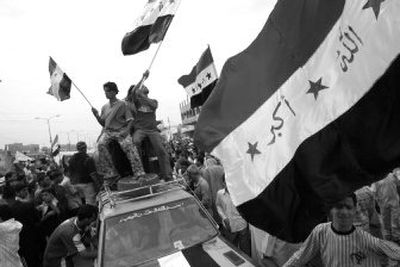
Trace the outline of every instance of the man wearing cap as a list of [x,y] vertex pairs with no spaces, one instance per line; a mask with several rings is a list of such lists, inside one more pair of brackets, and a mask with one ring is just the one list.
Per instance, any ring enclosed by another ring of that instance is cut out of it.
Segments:
[[81,141],[77,143],[76,148],[78,152],[73,155],[69,161],[68,170],[71,181],[71,183],[79,193],[81,198],[85,198],[86,204],[95,205],[96,201],[96,192],[100,185],[99,184],[95,164],[93,159],[87,153],[87,146],[85,142]]
[[[109,99],[109,103],[104,105],[101,110],[101,114],[94,108],[92,108],[92,112],[103,129],[98,141],[99,160],[98,167],[99,172],[103,175],[105,179],[117,176],[133,175],[136,179],[145,174],[136,146],[133,144],[132,139],[129,134],[133,121],[133,116],[125,101],[120,100],[115,96],[119,93],[117,86],[114,82],[108,82],[103,85],[106,98]],[[113,141],[118,143],[129,162],[131,169],[126,173],[119,173],[115,165],[119,164],[121,162],[121,158],[117,159],[120,149],[111,149],[110,145]]]

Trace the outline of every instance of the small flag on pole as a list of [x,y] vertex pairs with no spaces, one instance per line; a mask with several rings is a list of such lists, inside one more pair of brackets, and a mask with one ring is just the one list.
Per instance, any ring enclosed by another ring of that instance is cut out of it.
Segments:
[[53,157],[57,155],[58,154],[59,154],[61,147],[59,143],[59,141],[58,134],[57,134],[54,139],[51,145],[51,154]]
[[180,3],[180,0],[149,0],[145,6],[143,14],[136,20],[134,29],[123,37],[121,48],[124,55],[132,55],[148,49],[151,43],[157,43],[163,40],[166,34],[166,33]]
[[218,80],[218,75],[216,70],[210,48],[209,46],[203,53],[200,58],[198,62],[193,68],[191,72],[187,75],[182,76],[178,79],[178,83],[182,85],[185,89],[190,100],[191,108],[194,108],[203,105],[212,91],[214,87]]
[[67,75],[67,74],[63,72],[54,60],[50,57],[49,64],[49,69],[50,75],[51,85],[47,93],[54,96],[57,100],[62,101],[70,98],[70,94],[71,86],[72,83],[70,79]]
[[400,1],[308,0],[285,1],[279,0],[261,32],[248,48],[225,63],[219,81],[210,97],[203,106],[196,127],[194,138],[198,146],[220,158],[225,170],[227,184],[233,201],[247,221],[253,225],[281,239],[295,243],[304,241],[314,227],[327,218],[326,208],[362,186],[375,182],[399,165],[400,159],[400,89]]

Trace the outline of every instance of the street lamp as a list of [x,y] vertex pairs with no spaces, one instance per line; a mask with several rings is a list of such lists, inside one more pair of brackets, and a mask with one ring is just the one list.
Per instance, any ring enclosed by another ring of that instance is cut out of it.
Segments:
[[49,135],[50,141],[50,146],[51,146],[53,141],[52,138],[50,124],[50,120],[57,117],[60,117],[60,115],[59,114],[49,117],[45,118],[41,117],[36,117],[33,119],[41,120],[45,120],[47,122]]

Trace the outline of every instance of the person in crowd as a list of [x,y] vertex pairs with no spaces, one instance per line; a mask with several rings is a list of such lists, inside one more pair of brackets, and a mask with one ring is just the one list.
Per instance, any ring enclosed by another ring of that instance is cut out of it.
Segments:
[[399,195],[397,191],[397,179],[394,173],[389,173],[384,179],[379,181],[374,184],[376,189],[376,196],[377,202],[379,206],[382,217],[383,223],[383,239],[395,242],[400,245],[400,200]]
[[177,174],[183,174],[185,173],[187,169],[191,164],[188,160],[187,157],[187,152],[185,151],[178,151],[178,158],[175,164],[175,170]]
[[382,228],[382,224],[381,219],[376,209],[376,201],[374,193],[369,186],[364,186],[355,192],[357,199],[356,215],[354,221],[354,226],[363,230],[378,238],[383,238]]
[[396,186],[399,197],[400,195],[400,169],[399,167],[395,169],[394,168],[393,175],[398,179],[395,179]]
[[12,218],[12,213],[10,208],[6,205],[0,205],[0,266],[5,267],[22,267],[23,265],[20,257],[18,253],[19,247],[19,234],[23,227],[21,223]]
[[101,186],[98,177],[95,164],[94,159],[87,154],[87,146],[85,142],[80,141],[76,144],[76,148],[78,152],[73,155],[69,161],[69,174],[71,181],[75,188],[79,193],[81,197],[85,200],[86,204],[95,205],[96,201],[96,193]]
[[212,206],[209,186],[206,180],[202,177],[200,172],[196,166],[192,165],[187,169],[187,173],[189,181],[193,187],[193,191],[195,195],[201,202],[212,217],[213,213],[211,206]]
[[5,181],[6,183],[10,183],[16,180],[17,180],[17,174],[14,172],[10,171],[6,173],[5,176]]
[[20,181],[16,182],[12,185],[16,193],[16,200],[25,203],[30,203],[33,201],[33,197],[30,195],[28,186],[25,181]]
[[[3,191],[3,198],[7,203],[11,209],[13,218],[21,223],[22,223],[23,227],[20,233],[20,237],[19,244],[20,245],[19,254],[27,263],[28,267],[37,267],[41,266],[41,259],[43,244],[43,240],[40,235],[40,232],[38,226],[40,221],[40,217],[39,213],[35,208],[33,202],[22,202],[16,199],[16,193],[13,187],[9,186],[6,186]],[[20,194],[19,190],[23,190],[23,188],[17,188],[19,196]]]
[[40,232],[47,238],[48,238],[62,221],[62,213],[59,200],[54,196],[53,190],[49,189],[43,189],[40,194],[42,202],[43,203],[36,208],[41,212]]
[[[160,171],[160,178],[166,181],[172,180],[172,172],[169,160],[169,156],[163,144],[163,140],[157,127],[156,114],[156,109],[158,108],[158,104],[157,100],[148,97],[149,89],[140,82],[138,86],[132,85],[129,89],[128,94],[126,99],[129,103],[135,117],[133,128],[133,141],[139,149],[142,142],[145,137],[148,137],[158,159]],[[147,71],[144,75],[148,75]]]
[[43,263],[43,267],[61,267],[64,260],[67,266],[73,266],[73,258],[76,256],[86,259],[93,260],[97,257],[97,251],[92,249],[86,248],[82,240],[82,236],[88,226],[89,227],[97,218],[97,208],[90,205],[84,205],[79,208],[77,216],[69,219],[60,224],[52,234],[49,239],[47,245],[44,255]]
[[52,183],[50,177],[43,172],[39,172],[37,175],[37,184],[36,188],[34,192],[34,198],[36,202],[40,202],[40,192],[44,189],[50,188],[50,187]]
[[203,172],[205,168],[204,162],[205,156],[204,158],[204,153],[198,153],[195,159],[194,160],[194,164],[197,166],[201,173],[203,173]]
[[217,162],[214,158],[210,158],[206,160],[206,167],[202,170],[202,175],[204,178],[208,183],[210,187],[211,195],[212,208],[214,213],[214,219],[215,219],[217,223],[222,224],[221,220],[219,216],[217,216],[216,207],[215,203],[216,203],[217,192],[220,190],[225,188],[223,180],[224,178],[224,170],[222,166],[217,164]]
[[223,176],[223,182],[224,188],[217,192],[216,201],[217,212],[221,219],[224,231],[223,232],[225,237],[233,244],[239,248],[244,252],[250,256],[250,235],[247,222],[243,218],[239,213],[232,201],[229,191],[226,185],[225,179]]
[[64,177],[63,173],[60,169],[56,169],[54,170],[49,172],[51,183],[50,189],[51,189],[54,195],[54,196],[58,201],[61,214],[60,215],[60,219],[63,220],[67,218],[68,210],[68,206],[67,191],[65,187],[61,185],[62,180],[63,181]]
[[[101,114],[94,108],[92,108],[92,112],[103,129],[98,141],[98,149],[99,155],[98,170],[103,176],[105,180],[118,176],[133,175],[134,179],[138,179],[145,174],[136,146],[132,143],[132,139],[130,135],[130,130],[133,125],[133,117],[129,107],[125,101],[119,100],[116,96],[119,92],[116,84],[112,82],[106,82],[103,87],[106,97],[110,101],[102,107]],[[128,159],[130,166],[128,173],[118,173],[116,169],[125,170],[125,166],[119,167],[118,165],[123,161],[119,160],[121,149],[124,153],[124,159]],[[119,144],[120,149],[115,149],[115,147],[109,144]]]
[[78,209],[83,205],[82,197],[83,197],[84,199],[84,195],[81,197],[80,193],[74,185],[73,186],[69,177],[63,174],[63,178],[60,184],[62,186],[65,188],[68,210],[68,217],[72,217],[76,216]]
[[[400,200],[399,195],[397,189],[397,178],[394,171],[387,175],[384,179],[379,181],[374,184],[376,192],[375,193],[377,201],[381,214],[381,218],[383,222],[383,238],[386,240],[392,241],[400,245]],[[387,262],[387,266],[398,266],[398,262],[388,259]]]
[[356,212],[357,196],[353,193],[335,204],[330,210],[332,221],[327,223],[323,223],[316,226],[298,251],[286,262],[284,266],[303,266],[318,255],[320,256],[323,266],[335,267],[344,266],[380,266],[380,255],[384,255],[395,260],[400,260],[400,246],[390,241],[379,239],[360,229],[355,228],[353,223]]

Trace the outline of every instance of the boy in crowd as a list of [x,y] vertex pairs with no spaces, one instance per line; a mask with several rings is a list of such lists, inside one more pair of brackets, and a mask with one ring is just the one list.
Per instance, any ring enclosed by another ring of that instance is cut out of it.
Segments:
[[356,229],[353,223],[356,212],[357,200],[356,196],[353,192],[351,195],[346,197],[334,205],[330,211],[333,222],[324,223],[317,225],[307,239],[296,253],[288,260],[284,266],[303,266],[318,255],[320,256],[324,266],[336,267],[343,266],[361,266],[370,267],[381,266],[380,255],[385,255],[394,260],[400,260],[400,247],[396,244],[392,242],[379,239],[360,229]]

